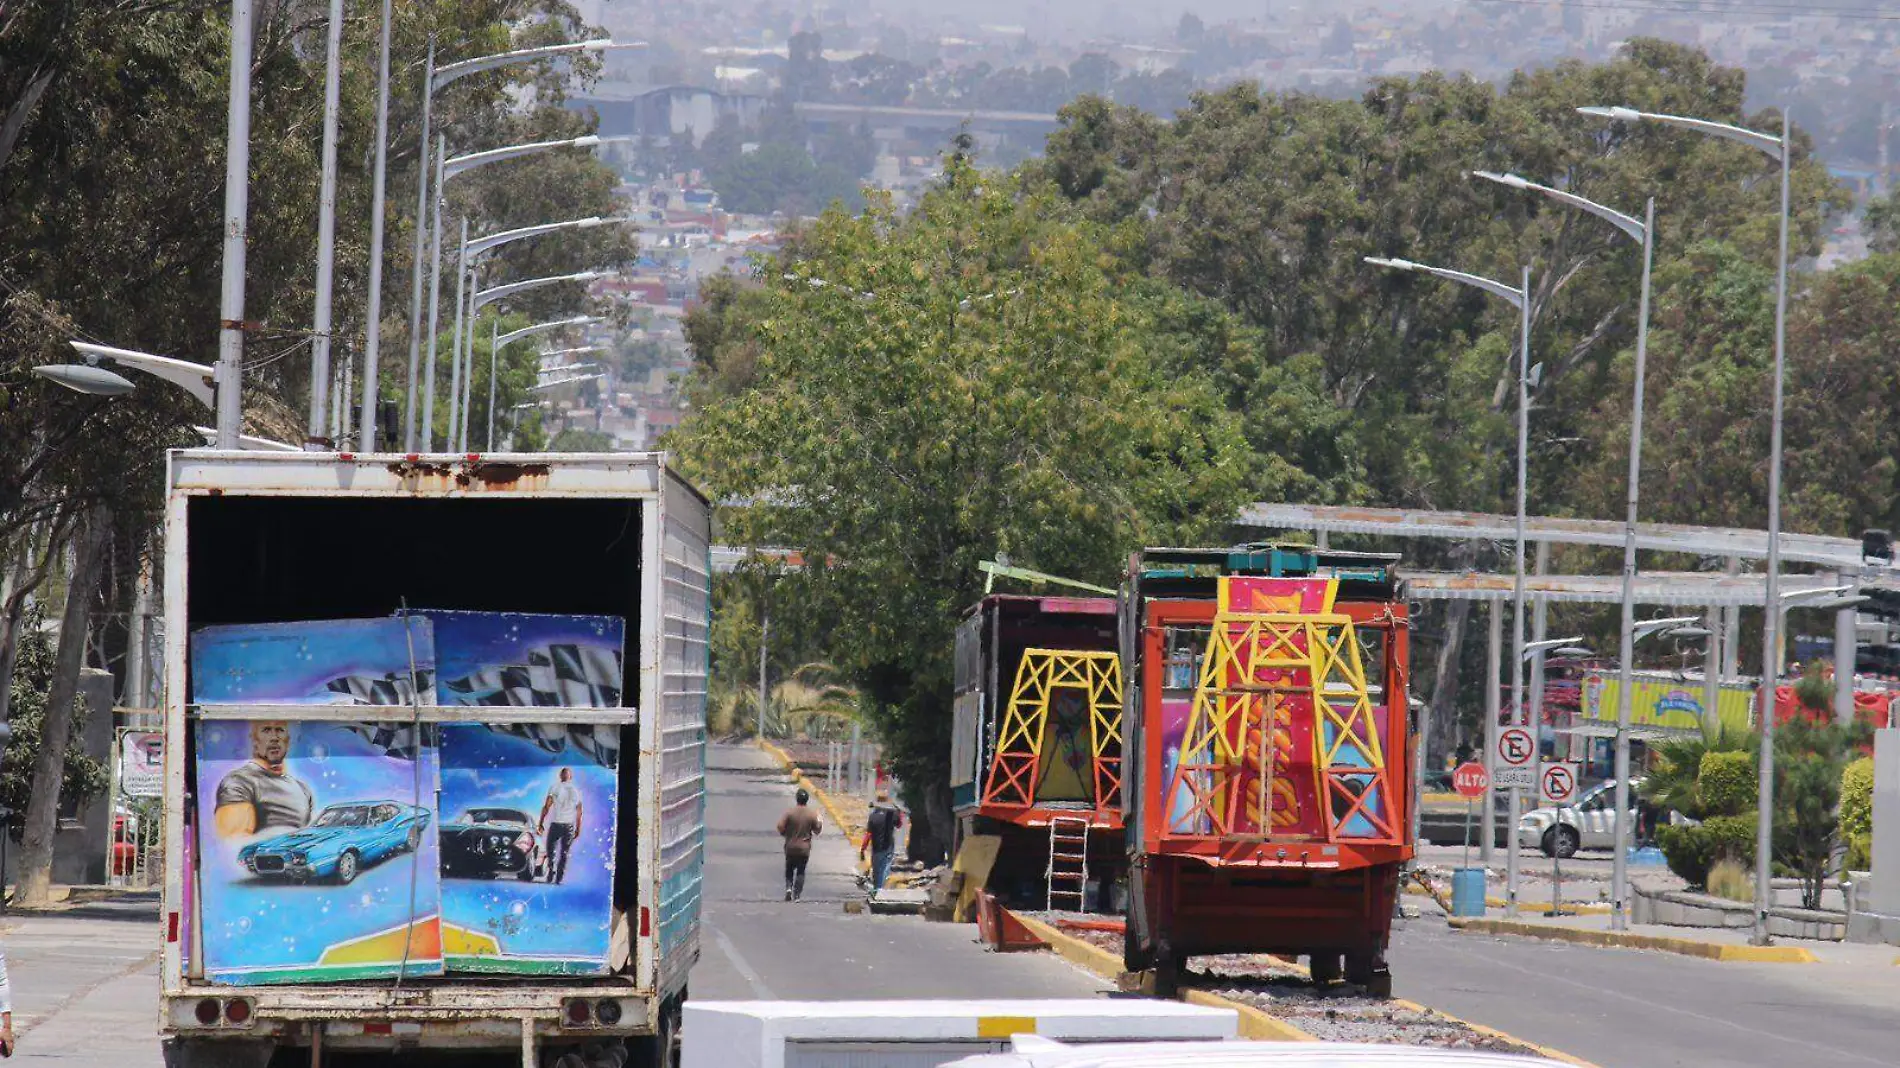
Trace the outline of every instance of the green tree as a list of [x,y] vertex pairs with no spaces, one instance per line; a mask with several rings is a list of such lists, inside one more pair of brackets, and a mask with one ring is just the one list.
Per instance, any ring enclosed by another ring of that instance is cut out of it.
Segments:
[[952,160],[941,183],[906,216],[878,198],[858,217],[829,211],[795,244],[796,254],[761,271],[763,316],[750,324],[759,344],[752,385],[694,410],[675,443],[693,472],[717,497],[755,502],[723,510],[729,538],[803,549],[837,662],[876,708],[881,737],[941,843],[949,827],[947,766],[952,630],[959,612],[981,594],[978,562],[1001,551],[1036,568],[1112,582],[1129,548],[1207,534],[1222,524],[1242,497],[1248,474],[1238,430],[1204,377],[1170,372],[1174,360],[1153,309],[1126,295],[1123,275],[1095,227],[1068,221],[1051,194]]
[[[9,831],[16,839],[31,796],[34,757],[44,746],[43,725],[46,718],[46,703],[54,672],[54,648],[50,635],[42,628],[43,614],[37,605],[26,610],[24,634],[19,642],[10,698],[12,737],[6,744],[4,758],[0,758],[0,805],[14,813],[9,819]],[[83,728],[89,712],[83,699],[75,701],[66,745],[62,799],[82,806],[109,786],[109,768],[88,754],[83,743]]]

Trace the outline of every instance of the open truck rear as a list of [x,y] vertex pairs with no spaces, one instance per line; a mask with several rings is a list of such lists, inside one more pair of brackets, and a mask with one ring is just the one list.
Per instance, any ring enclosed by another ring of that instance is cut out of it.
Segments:
[[166,518],[165,863],[161,1024],[169,1065],[262,1064],[275,1052],[386,1049],[506,1051],[523,1065],[619,1063],[664,1064],[698,948],[704,832],[704,710],[709,600],[708,504],[656,455],[418,457],[192,451],[171,454]]
[[1154,970],[1158,987],[1171,990],[1189,956],[1265,952],[1309,956],[1317,979],[1344,975],[1376,993],[1390,994],[1385,955],[1403,864],[1410,858],[1411,740],[1406,682],[1409,620],[1392,556],[1250,546],[1242,549],[1151,549],[1132,559],[1120,612],[1122,653],[1129,680],[1123,733],[1130,881],[1125,958],[1130,971]]

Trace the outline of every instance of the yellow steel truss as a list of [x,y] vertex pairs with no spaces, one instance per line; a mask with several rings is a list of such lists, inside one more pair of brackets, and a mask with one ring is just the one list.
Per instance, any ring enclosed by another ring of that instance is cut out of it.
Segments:
[[[1280,770],[1291,755],[1293,709],[1287,701],[1296,695],[1308,698],[1315,710],[1311,757],[1313,793],[1323,808],[1328,839],[1386,840],[1394,835],[1388,818],[1367,803],[1373,795],[1386,796],[1385,757],[1353,622],[1345,615],[1224,612],[1216,615],[1210,634],[1165,811],[1176,813],[1172,833],[1211,833],[1225,837],[1239,835],[1246,815],[1260,837],[1298,824],[1293,784]],[[1374,834],[1345,834],[1354,816],[1366,820]]]
[[1025,651],[1019,663],[1011,696],[1003,717],[983,803],[1031,808],[1042,777],[1043,748],[1051,713],[1051,701],[1059,689],[1079,690],[1089,710],[1092,802],[1098,810],[1120,804],[1122,679],[1119,655],[1113,652],[1032,648]]

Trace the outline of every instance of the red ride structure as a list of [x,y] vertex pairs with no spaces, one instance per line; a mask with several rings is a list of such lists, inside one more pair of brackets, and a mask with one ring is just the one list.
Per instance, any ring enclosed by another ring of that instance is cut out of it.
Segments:
[[1130,879],[1125,958],[1130,971],[1154,970],[1158,990],[1172,993],[1188,956],[1233,953],[1306,955],[1319,982],[1344,977],[1378,995],[1390,994],[1385,955],[1404,863],[1411,857],[1412,754],[1407,689],[1409,617],[1396,574],[1397,557],[1276,547],[1234,549],[1151,549],[1133,558],[1118,611],[1126,674],[1124,789]]

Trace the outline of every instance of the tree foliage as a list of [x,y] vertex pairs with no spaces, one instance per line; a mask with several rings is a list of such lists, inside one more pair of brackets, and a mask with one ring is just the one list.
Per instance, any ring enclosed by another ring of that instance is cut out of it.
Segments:
[[[51,687],[55,654],[53,638],[43,627],[43,613],[37,605],[27,609],[24,632],[19,643],[10,699],[10,723],[13,733],[0,760],[0,805],[13,813],[8,819],[12,834],[17,837],[31,794],[34,757],[46,743],[43,732],[48,691]],[[83,742],[84,725],[90,711],[82,697],[73,706],[72,728],[65,743],[66,752],[61,800],[82,806],[109,786],[108,765],[88,755]]]
[[[1129,548],[1208,534],[1233,512],[1251,477],[1238,429],[1160,306],[1119,266],[1100,227],[1068,220],[1051,193],[952,159],[942,183],[905,216],[877,199],[859,217],[827,212],[749,292],[727,291],[725,308],[757,317],[695,326],[704,374],[728,384],[691,415],[676,444],[713,496],[752,502],[726,511],[726,536],[741,543],[791,546],[805,551],[813,600],[825,613],[805,621],[829,630],[838,664],[875,704],[901,775],[930,793],[933,816],[948,819],[942,780],[947,759],[952,623],[982,591],[977,562],[1004,552],[1027,567],[1112,582]],[[720,358],[752,361],[750,375],[734,376]]]

